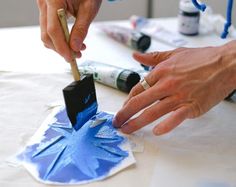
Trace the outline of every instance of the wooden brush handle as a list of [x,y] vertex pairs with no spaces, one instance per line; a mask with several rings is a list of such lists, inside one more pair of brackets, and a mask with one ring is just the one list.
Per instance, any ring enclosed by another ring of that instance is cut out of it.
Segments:
[[[69,45],[69,42],[70,36],[68,27],[67,22],[66,14],[64,9],[59,9],[57,12],[59,20],[60,20],[61,26],[65,36],[67,42]],[[73,61],[71,63],[70,61],[71,69],[72,73],[75,81],[79,81],[81,79],[80,72],[79,72],[75,57],[73,57]]]

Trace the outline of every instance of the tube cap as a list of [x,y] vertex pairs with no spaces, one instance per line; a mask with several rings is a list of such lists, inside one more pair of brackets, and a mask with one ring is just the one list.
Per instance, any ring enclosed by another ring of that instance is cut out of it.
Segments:
[[117,85],[118,89],[120,89],[122,91],[129,93],[132,88],[140,81],[140,77],[139,74],[133,71],[129,70],[125,70],[121,72],[118,77],[117,81]]
[[150,47],[151,43],[151,37],[146,35],[142,33],[137,31],[133,31],[132,33],[132,37],[131,44],[133,48],[139,51],[143,52],[145,51]]
[[199,13],[199,9],[196,8],[193,4],[191,0],[181,0],[179,6],[180,6],[180,10],[185,11],[183,12],[194,13]]

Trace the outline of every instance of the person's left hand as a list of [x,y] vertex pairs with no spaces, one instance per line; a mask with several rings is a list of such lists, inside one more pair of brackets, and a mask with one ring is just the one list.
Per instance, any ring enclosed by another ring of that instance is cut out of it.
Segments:
[[[153,128],[153,133],[156,135],[160,135],[168,132],[176,127],[186,119],[191,118],[195,118],[203,114],[221,101],[236,88],[235,81],[235,58],[234,45],[233,48],[230,44],[219,47],[195,48],[197,49],[181,48],[176,50],[164,52],[158,52],[147,54],[134,53],[134,58],[143,64],[157,67],[144,79],[150,84],[151,88],[145,90],[139,82],[131,91],[128,98],[123,107],[117,114],[112,122],[115,127],[121,127],[122,132],[129,134],[147,125],[165,115],[170,114],[169,116]],[[144,110],[140,115],[133,117],[136,113]]]

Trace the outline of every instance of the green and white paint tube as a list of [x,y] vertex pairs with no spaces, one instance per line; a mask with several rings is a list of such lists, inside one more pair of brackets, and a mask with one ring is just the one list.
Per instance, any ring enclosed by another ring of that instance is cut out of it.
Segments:
[[102,84],[115,88],[128,93],[140,80],[140,76],[138,73],[128,69],[125,69],[118,67],[102,63],[93,61],[86,61],[79,66],[79,70],[81,74],[93,74],[94,80]]

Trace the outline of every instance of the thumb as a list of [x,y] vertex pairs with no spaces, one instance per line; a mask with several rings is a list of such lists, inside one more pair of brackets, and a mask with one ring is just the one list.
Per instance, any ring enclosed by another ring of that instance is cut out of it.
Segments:
[[78,52],[82,50],[83,42],[87,34],[89,26],[91,22],[90,16],[86,13],[83,11],[84,14],[81,14],[82,11],[79,11],[74,25],[71,32],[70,42],[70,46],[73,51]]
[[141,63],[142,64],[150,66],[155,66],[163,61],[168,60],[166,59],[170,58],[174,51],[172,50],[173,51],[158,52],[154,52],[143,54],[144,53],[135,52],[133,55],[134,59]]

